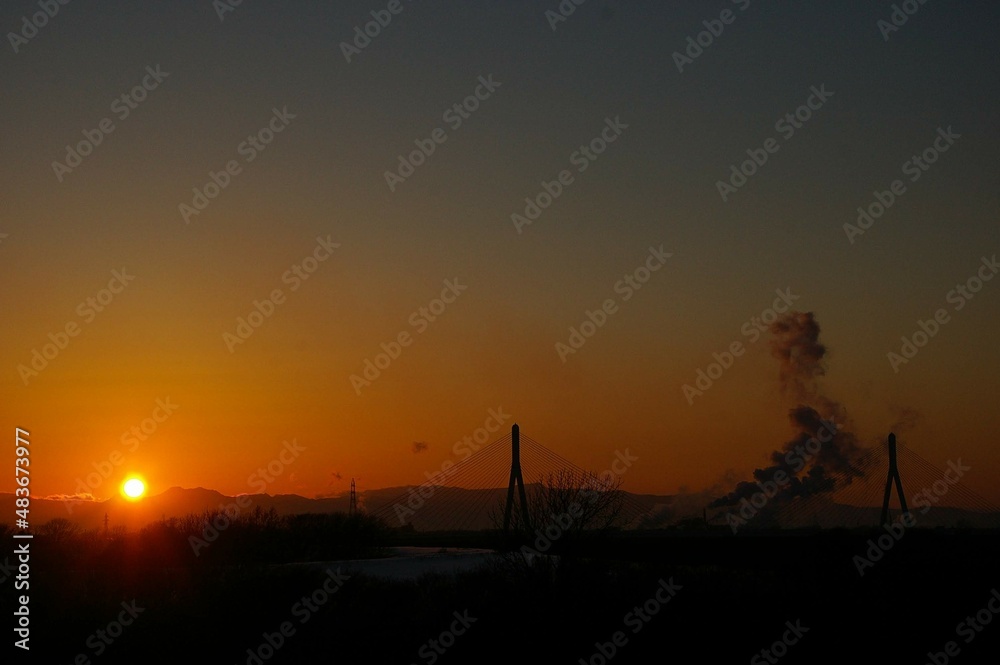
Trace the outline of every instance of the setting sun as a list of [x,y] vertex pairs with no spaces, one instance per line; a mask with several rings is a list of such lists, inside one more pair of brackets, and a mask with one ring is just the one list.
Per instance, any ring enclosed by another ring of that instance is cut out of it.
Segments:
[[122,491],[129,499],[137,499],[142,497],[145,491],[145,486],[142,480],[135,478],[130,478],[123,484]]

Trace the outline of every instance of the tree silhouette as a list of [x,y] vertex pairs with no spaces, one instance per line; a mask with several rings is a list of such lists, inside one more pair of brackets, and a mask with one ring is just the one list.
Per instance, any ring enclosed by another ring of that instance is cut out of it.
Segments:
[[[540,482],[528,485],[527,494],[530,519],[534,530],[558,532],[560,539],[585,532],[600,533],[626,526],[624,517],[625,493],[621,488],[622,480],[617,475],[608,481],[591,473],[563,469],[544,476]],[[501,498],[490,512],[490,520],[498,530],[503,526],[505,500]],[[511,512],[511,527],[514,532],[527,532],[518,510]]]

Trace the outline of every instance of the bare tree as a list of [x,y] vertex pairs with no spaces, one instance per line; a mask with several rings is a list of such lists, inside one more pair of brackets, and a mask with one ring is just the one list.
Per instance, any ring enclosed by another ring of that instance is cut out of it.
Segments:
[[53,541],[60,542],[72,538],[78,531],[78,525],[65,518],[55,518],[39,526],[38,535],[47,537]]
[[[625,495],[621,487],[621,477],[606,480],[593,474],[564,469],[543,477],[540,482],[528,485],[527,492],[531,529],[526,529],[519,510],[511,510],[511,530],[524,532],[545,529],[553,525],[561,536],[586,532],[601,532],[625,526]],[[497,529],[502,528],[505,510],[505,499],[501,499],[490,513],[491,520]]]

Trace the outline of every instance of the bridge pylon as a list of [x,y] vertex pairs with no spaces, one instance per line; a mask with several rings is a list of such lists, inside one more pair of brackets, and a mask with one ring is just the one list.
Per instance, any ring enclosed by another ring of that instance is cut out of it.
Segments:
[[531,523],[523,477],[520,462],[520,449],[519,426],[515,423],[512,427],[512,451],[510,475],[504,513],[504,522],[503,529],[505,536],[509,533],[512,511],[515,498],[515,487],[516,485],[520,504],[522,522],[526,532],[531,532]]
[[889,433],[888,440],[889,468],[884,494],[883,504],[880,523],[886,526],[890,525],[889,504],[893,482],[895,483],[896,489],[904,516],[909,513],[907,507],[905,495],[903,491],[901,480],[897,464],[897,451],[896,438],[894,433]]

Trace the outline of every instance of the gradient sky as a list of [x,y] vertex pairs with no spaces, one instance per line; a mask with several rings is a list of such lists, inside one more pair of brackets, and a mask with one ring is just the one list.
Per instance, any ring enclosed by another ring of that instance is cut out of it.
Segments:
[[[892,14],[891,2],[784,3],[588,1],[552,31],[545,14],[552,2],[412,2],[348,64],[339,45],[386,3],[248,1],[220,19],[210,1],[185,2],[70,2],[15,53],[7,39],[0,60],[4,94],[0,261],[3,273],[2,423],[32,430],[34,494],[65,493],[117,449],[126,459],[92,494],[109,497],[127,472],[143,473],[154,492],[175,486],[249,492],[247,478],[294,438],[307,449],[266,491],[314,496],[345,491],[352,475],[361,489],[418,483],[453,456],[452,444],[480,426],[500,406],[531,436],[582,467],[600,471],[626,446],[640,458],[624,481],[631,491],[665,493],[713,486],[729,472],[744,478],[791,434],[775,361],[762,338],[691,406],[681,388],[741,335],[741,325],[770,306],[777,288],[790,288],[801,310],[814,312],[829,350],[825,392],[845,405],[865,443],[883,439],[901,407],[921,415],[899,440],[939,466],[959,457],[972,468],[965,484],[1000,505],[997,386],[1000,280],[989,283],[959,312],[945,298],[998,251],[998,64],[995,41],[1000,9],[995,3],[928,2],[885,42],[876,23]],[[629,127],[534,223],[517,233],[510,216],[570,164],[570,154],[599,134],[608,116]],[[582,348],[563,363],[554,348],[614,291],[614,285],[661,245],[673,256]],[[921,152],[948,126],[962,136],[865,234],[849,244],[843,228]],[[940,307],[953,314],[934,339],[895,374],[886,356]],[[771,136],[782,146],[726,203],[715,183]],[[276,287],[288,299],[232,354],[222,336]],[[177,208],[234,158],[243,171],[188,225]],[[415,339],[377,380],[357,394],[349,378],[403,330]],[[449,138],[392,193],[383,174],[440,126]],[[51,166],[107,116],[116,129],[60,183]],[[680,74],[672,55],[728,7],[737,18]],[[82,331],[26,386],[17,369],[71,321]],[[441,115],[491,74],[501,85],[459,129],[451,130]],[[276,106],[297,116],[253,162],[246,163],[237,146],[268,123]],[[312,252],[319,235],[341,245],[295,293],[281,275]],[[786,142],[774,126],[822,84],[835,94]],[[420,334],[408,319],[455,278],[469,288]],[[124,267],[136,279],[89,323],[76,310]],[[132,452],[120,438],[167,397],[180,408]],[[110,107],[158,64],[169,76],[123,120]],[[2,32],[18,30],[36,3],[17,0],[0,9]]]

